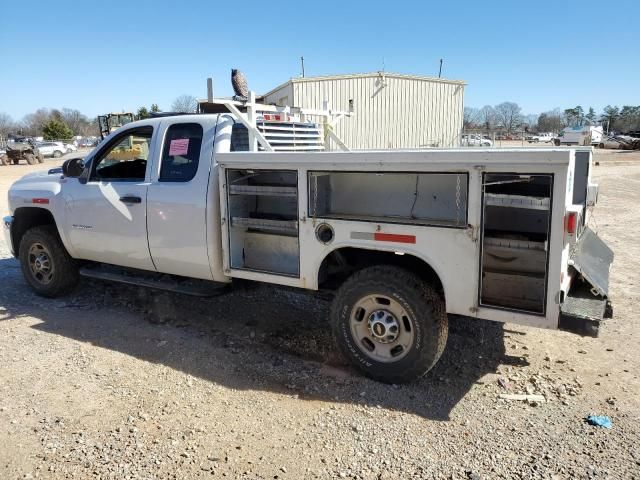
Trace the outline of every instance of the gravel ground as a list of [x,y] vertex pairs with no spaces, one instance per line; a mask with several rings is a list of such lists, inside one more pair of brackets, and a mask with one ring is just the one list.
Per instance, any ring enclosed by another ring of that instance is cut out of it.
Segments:
[[[639,353],[640,229],[636,205],[640,202],[640,152],[598,152],[597,180],[602,187],[593,225],[617,253],[611,281],[615,315],[596,340],[562,333],[453,317],[449,342],[440,363],[423,379],[410,385],[391,386],[373,382],[354,373],[334,349],[327,324],[328,304],[311,296],[267,286],[236,291],[226,296],[202,300],[95,282],[84,282],[73,295],[52,301],[34,296],[23,282],[18,264],[0,242],[0,344],[0,479],[45,478],[185,479],[219,477],[255,479],[344,478],[366,479],[449,478],[455,479],[534,478],[640,478],[640,410]],[[20,166],[0,167],[0,188],[3,193],[18,176],[43,167]],[[614,424],[611,430],[586,425],[584,418],[590,414],[610,415]],[[543,394],[545,401],[529,402],[501,399],[500,394]],[[2,195],[0,206],[6,211],[6,197]]]

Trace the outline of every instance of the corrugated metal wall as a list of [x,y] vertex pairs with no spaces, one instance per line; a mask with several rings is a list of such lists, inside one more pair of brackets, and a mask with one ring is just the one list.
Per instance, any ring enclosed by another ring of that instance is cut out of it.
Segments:
[[295,79],[268,95],[267,102],[277,102],[285,93],[292,95],[285,85],[293,85],[293,106],[321,109],[326,98],[333,109],[348,110],[349,100],[353,98],[355,115],[350,118],[344,118],[338,125],[336,130],[341,139],[352,149],[422,148],[430,146],[449,147],[458,145],[463,119],[463,103],[464,83],[389,75],[381,77],[376,74],[339,77],[327,77],[315,79]]

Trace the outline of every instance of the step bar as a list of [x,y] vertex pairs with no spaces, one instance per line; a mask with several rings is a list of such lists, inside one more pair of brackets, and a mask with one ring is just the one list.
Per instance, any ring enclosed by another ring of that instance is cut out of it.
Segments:
[[117,267],[95,266],[86,266],[79,269],[80,275],[84,277],[106,281],[121,283],[193,296],[206,297],[218,296],[228,292],[230,289],[230,284],[216,282],[204,280],[199,280],[170,275],[154,274],[149,272],[135,271]]

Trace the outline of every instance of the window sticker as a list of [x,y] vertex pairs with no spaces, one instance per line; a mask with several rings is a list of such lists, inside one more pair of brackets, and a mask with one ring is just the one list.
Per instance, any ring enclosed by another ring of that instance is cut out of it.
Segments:
[[169,156],[183,155],[187,155],[188,152],[189,140],[188,138],[184,138],[180,139],[175,139],[171,140],[169,150]]

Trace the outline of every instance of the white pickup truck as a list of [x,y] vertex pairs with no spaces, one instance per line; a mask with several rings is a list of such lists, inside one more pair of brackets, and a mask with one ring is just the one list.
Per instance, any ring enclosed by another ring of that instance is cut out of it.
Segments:
[[594,206],[598,188],[590,182],[592,149],[438,149],[406,151],[320,152],[245,152],[249,131],[231,114],[199,114],[150,119],[127,124],[108,136],[84,159],[67,160],[62,168],[26,175],[9,188],[10,215],[4,218],[6,237],[29,285],[40,295],[52,297],[67,293],[84,276],[200,295],[214,293],[240,279],[332,293],[331,324],[339,347],[358,369],[377,380],[396,383],[413,380],[428,371],[439,359],[447,341],[448,313],[596,336],[602,319],[611,315],[607,281],[613,253],[587,226],[587,207]]

